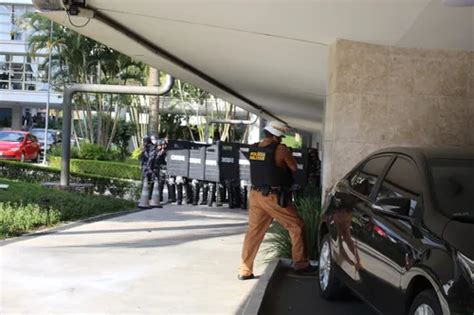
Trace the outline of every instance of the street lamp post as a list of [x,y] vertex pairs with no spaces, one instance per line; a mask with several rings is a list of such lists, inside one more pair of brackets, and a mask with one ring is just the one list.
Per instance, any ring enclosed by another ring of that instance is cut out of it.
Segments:
[[43,164],[45,165],[47,161],[48,139],[49,116],[50,101],[51,79],[51,67],[52,69],[51,60],[53,41],[52,39],[53,35],[53,28],[54,22],[52,21],[51,20],[49,44],[48,68],[48,84],[47,97],[46,110],[44,139],[43,152]]

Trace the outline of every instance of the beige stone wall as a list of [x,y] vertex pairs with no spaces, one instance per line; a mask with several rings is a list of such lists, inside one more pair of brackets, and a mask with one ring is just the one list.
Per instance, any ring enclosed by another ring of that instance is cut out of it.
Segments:
[[328,89],[325,118],[324,135],[323,187],[327,188],[348,171],[361,159],[373,151],[390,146],[405,145],[423,145],[474,146],[474,52],[436,50],[410,49],[368,44],[338,39],[330,48],[329,60]]

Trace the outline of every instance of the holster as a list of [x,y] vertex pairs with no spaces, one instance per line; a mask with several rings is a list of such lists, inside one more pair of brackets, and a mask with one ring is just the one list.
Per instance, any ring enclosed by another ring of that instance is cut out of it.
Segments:
[[283,208],[289,207],[287,206],[289,205],[291,198],[291,192],[288,190],[281,190],[281,191],[278,195],[278,205]]

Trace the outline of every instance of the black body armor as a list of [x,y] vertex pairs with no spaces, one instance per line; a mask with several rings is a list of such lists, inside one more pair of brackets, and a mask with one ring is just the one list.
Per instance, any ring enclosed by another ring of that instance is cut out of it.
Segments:
[[278,144],[279,143],[273,143],[263,147],[259,147],[257,143],[251,146],[249,152],[249,156],[251,175],[251,179],[252,185],[259,188],[272,187],[290,187],[292,184],[292,180],[291,171],[288,169],[276,166],[275,159],[275,154]]

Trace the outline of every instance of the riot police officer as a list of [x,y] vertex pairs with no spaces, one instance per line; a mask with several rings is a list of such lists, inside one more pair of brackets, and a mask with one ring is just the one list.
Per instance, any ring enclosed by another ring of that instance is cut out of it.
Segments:
[[154,149],[154,146],[149,136],[145,136],[143,139],[143,145],[142,150],[139,156],[140,165],[141,169],[142,179],[146,176],[149,181],[151,181],[152,177],[152,171],[150,167],[150,158],[153,153]]
[[315,272],[316,268],[310,265],[308,257],[305,252],[303,234],[303,222],[293,206],[287,194],[292,183],[292,174],[297,171],[296,161],[287,147],[281,144],[282,138],[289,127],[277,121],[272,121],[264,128],[265,138],[251,147],[249,153],[252,186],[249,196],[249,223],[242,250],[242,259],[238,276],[239,280],[253,279],[253,263],[260,245],[268,228],[274,219],[288,230],[292,244],[293,269],[297,272],[302,274]]
[[158,179],[159,202],[163,201],[163,194],[164,184],[166,180],[166,149],[164,140],[162,140],[152,136],[152,141],[156,144],[152,155],[153,163],[152,161],[153,176],[153,180]]

